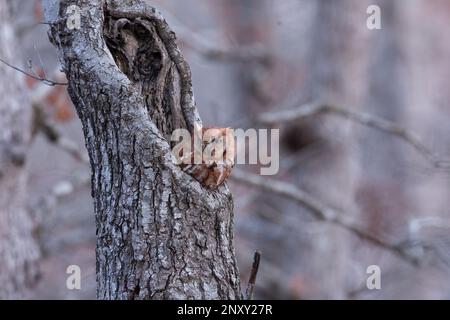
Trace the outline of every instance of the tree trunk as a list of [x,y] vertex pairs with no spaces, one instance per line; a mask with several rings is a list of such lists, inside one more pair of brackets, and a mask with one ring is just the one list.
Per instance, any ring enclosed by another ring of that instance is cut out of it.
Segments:
[[[192,131],[194,121],[200,121],[193,97],[190,70],[175,44],[175,35],[158,12],[144,1],[126,1],[79,0],[75,1],[62,1],[57,8],[52,0],[45,3],[46,19],[52,22],[50,39],[58,48],[62,65],[69,82],[69,92],[81,120],[92,169],[92,187],[97,227],[97,297],[103,299],[241,299],[239,276],[233,246],[233,200],[226,183],[216,190],[206,189],[172,162],[171,147],[167,138],[175,128],[187,128]],[[71,5],[77,5],[81,11],[81,28],[70,30],[67,25],[66,9]]]
[[[367,28],[354,18],[364,13],[368,5],[367,1],[333,1],[321,0],[316,2],[316,13],[309,31],[310,45],[307,71],[308,75],[303,91],[304,103],[311,101],[330,101],[353,108],[359,107],[364,98],[367,62]],[[321,152],[315,157],[298,165],[296,171],[296,183],[317,195],[326,203],[335,205],[351,212],[355,212],[353,195],[359,172],[358,164],[353,161],[354,153],[352,146],[355,140],[351,123],[328,117],[320,117],[307,121],[302,132],[312,137],[311,144],[316,143]],[[300,263],[306,261],[306,278],[314,279],[309,284],[310,290],[306,294],[306,298],[342,299],[346,298],[348,278],[348,262],[351,256],[351,243],[349,235],[335,226],[325,224],[303,223],[296,228],[304,234],[312,233],[316,235],[313,247],[305,248],[305,252],[310,252],[310,257],[301,256]]]
[[[0,104],[0,299],[14,299],[26,297],[27,290],[36,278],[37,273],[36,262],[39,256],[39,251],[32,234],[33,230],[33,223],[26,207],[26,185],[27,181],[26,158],[26,151],[29,143],[31,127],[30,122],[31,107],[22,94],[21,78],[19,73],[5,65],[0,65],[0,94],[2,98]],[[16,55],[13,29],[10,24],[10,15],[8,1],[0,0],[0,55],[4,60],[14,64]]]

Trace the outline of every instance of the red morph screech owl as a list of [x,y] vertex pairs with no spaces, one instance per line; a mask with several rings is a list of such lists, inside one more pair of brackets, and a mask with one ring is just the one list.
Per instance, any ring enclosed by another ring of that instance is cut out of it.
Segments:
[[[204,186],[210,189],[216,189],[225,182],[230,175],[234,164],[235,150],[234,133],[231,128],[205,127],[196,126],[194,130],[195,131],[191,142],[192,150],[187,157],[190,160],[179,165],[183,171],[190,175],[198,181]],[[201,143],[201,147],[195,148],[194,139],[198,138]]]

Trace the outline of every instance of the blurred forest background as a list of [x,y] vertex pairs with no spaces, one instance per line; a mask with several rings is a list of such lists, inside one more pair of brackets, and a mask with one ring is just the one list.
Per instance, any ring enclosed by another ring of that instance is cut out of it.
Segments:
[[[245,289],[255,249],[263,252],[254,298],[272,299],[450,299],[450,169],[446,164],[450,157],[450,2],[446,0],[188,0],[149,0],[165,17],[177,34],[179,44],[192,70],[197,105],[205,124],[232,128],[280,127],[281,141],[279,175],[261,178],[255,175],[257,166],[239,166],[229,183],[235,200],[235,242],[242,280]],[[32,278],[23,279],[31,286],[26,298],[53,299],[95,299],[95,222],[90,191],[90,170],[85,158],[81,126],[64,86],[48,86],[0,63],[0,145],[9,137],[20,137],[18,145],[26,166],[0,168],[0,213],[8,215],[22,204],[22,215],[31,214],[21,233],[31,229],[33,237],[20,246],[20,254],[32,255]],[[48,40],[40,0],[0,0],[0,58],[37,76],[65,82],[60,73],[55,49]],[[67,290],[66,285],[66,267],[79,264],[82,276],[81,290]],[[328,107],[304,116],[280,117],[279,111],[313,106],[325,100]],[[369,30],[366,25],[368,6],[373,4],[381,7],[381,30]],[[381,290],[368,290],[366,268],[374,264],[381,267]],[[9,267],[5,248],[0,249],[0,276]],[[11,221],[0,216],[0,238],[5,235]],[[327,210],[339,216],[337,224],[332,218],[322,214]],[[12,108],[28,118],[19,121]],[[10,244],[0,239],[0,248]]]

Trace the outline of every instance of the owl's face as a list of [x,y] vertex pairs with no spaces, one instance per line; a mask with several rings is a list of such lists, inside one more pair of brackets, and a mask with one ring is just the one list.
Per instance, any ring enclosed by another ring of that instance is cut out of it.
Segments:
[[227,165],[234,165],[235,152],[235,148],[234,133],[232,129],[228,128],[203,128],[203,158],[204,162],[208,164]]
[[[196,150],[193,152],[191,157],[192,163],[188,165],[182,166],[183,170],[189,174],[205,186],[211,189],[216,189],[228,178],[234,165],[235,151],[234,133],[232,129],[228,128],[205,127],[199,128],[197,126],[195,134],[201,135],[202,146],[201,150]],[[194,164],[194,152],[202,152],[201,156],[202,162],[198,164]]]

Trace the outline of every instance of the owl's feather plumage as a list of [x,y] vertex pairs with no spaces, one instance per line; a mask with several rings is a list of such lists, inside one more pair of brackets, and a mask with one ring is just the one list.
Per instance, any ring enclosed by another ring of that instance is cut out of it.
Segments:
[[[204,186],[210,189],[215,189],[222,185],[229,176],[234,165],[235,149],[233,130],[229,128],[205,127],[197,127],[191,140],[195,139],[195,134],[199,135],[202,142],[201,150],[195,150],[191,152],[189,164],[184,163],[180,165],[183,171],[189,174]],[[205,156],[204,152],[209,148],[214,151],[210,156]],[[196,159],[201,159],[201,163],[196,163]],[[215,150],[223,153],[221,154],[215,154]],[[191,145],[195,145],[193,140]],[[197,152],[197,158],[195,157]]]

